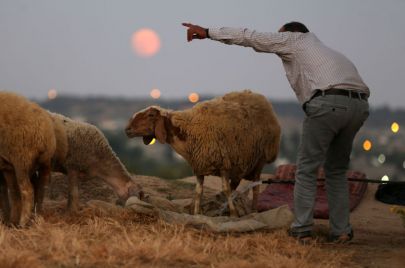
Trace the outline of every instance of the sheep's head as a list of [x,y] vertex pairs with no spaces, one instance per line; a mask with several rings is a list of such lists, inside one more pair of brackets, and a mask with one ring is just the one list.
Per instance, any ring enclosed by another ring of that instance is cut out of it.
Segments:
[[165,126],[165,120],[166,116],[161,112],[164,111],[160,108],[155,106],[151,106],[147,108],[134,114],[130,120],[125,130],[126,133],[129,138],[138,137],[143,137],[143,141],[146,145],[150,143],[154,137],[160,142],[165,144],[167,136]]
[[133,196],[139,198],[140,200],[144,200],[145,196],[145,194],[141,186],[133,182],[129,182],[131,183],[127,186],[128,190],[125,196],[122,196],[117,199],[116,204],[117,205],[124,207],[127,200],[129,198]]

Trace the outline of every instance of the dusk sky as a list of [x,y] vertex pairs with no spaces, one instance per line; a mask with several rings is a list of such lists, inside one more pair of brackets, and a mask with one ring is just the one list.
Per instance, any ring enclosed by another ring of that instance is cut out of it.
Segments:
[[[371,91],[371,106],[388,106],[405,108],[405,0],[343,0],[335,1],[323,0],[289,1],[254,0],[250,1],[234,0],[210,0],[198,1],[174,0],[168,1],[106,0],[0,0],[0,89],[16,92],[31,98],[46,99],[49,90],[54,89],[61,95],[129,97],[148,97],[152,89],[159,89],[163,98],[186,98],[192,91],[202,95],[219,95],[230,91],[248,88],[261,93],[274,100],[295,100],[295,96],[287,81],[280,59],[274,54],[257,53],[250,48],[231,46],[209,40],[186,41],[186,29],[180,23],[189,22],[206,27],[219,27],[224,26],[253,29],[265,32],[277,31],[284,23],[294,20],[302,22],[327,45],[341,52],[353,61]],[[131,39],[134,33],[145,28],[150,29],[157,34],[161,44],[151,42],[150,47],[142,47],[150,56],[141,55],[135,51]]]

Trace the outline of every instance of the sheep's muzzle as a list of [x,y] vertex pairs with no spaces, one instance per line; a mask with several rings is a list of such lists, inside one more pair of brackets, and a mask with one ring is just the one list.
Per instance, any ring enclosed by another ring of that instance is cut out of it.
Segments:
[[130,126],[126,128],[125,131],[126,134],[128,138],[133,138],[137,136],[138,136],[140,135],[136,135],[136,134],[132,129]]
[[125,197],[119,197],[116,201],[116,205],[123,207],[124,207],[128,198],[133,196],[137,197],[141,200],[143,200],[145,198],[145,194],[141,187],[137,186],[133,186],[128,189],[128,195]]
[[156,137],[153,135],[145,135],[135,132],[131,127],[127,127],[125,130],[125,132],[128,138],[141,137],[141,136],[143,137],[143,141],[145,145],[151,144],[149,143]]

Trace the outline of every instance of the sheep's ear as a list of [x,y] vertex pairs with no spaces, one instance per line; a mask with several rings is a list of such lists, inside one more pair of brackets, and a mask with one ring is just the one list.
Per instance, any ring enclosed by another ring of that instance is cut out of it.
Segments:
[[166,119],[162,116],[159,116],[159,117],[156,122],[155,129],[155,136],[159,142],[163,144],[166,143],[167,136],[167,132],[165,126],[164,119]]

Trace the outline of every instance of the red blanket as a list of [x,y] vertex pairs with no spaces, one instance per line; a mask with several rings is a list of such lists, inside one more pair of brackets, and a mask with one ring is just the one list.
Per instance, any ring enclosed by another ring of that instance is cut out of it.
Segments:
[[[259,195],[258,204],[258,212],[263,211],[278,207],[287,203],[292,210],[293,208],[293,192],[294,184],[276,183],[272,183]],[[328,219],[328,208],[325,185],[325,181],[321,180],[317,182],[317,191],[316,202],[314,212],[314,218]],[[350,203],[350,211],[352,211],[360,202],[367,188],[367,182],[353,182],[349,181]],[[291,164],[286,165],[281,165],[277,168],[276,173],[275,180],[289,180],[293,181],[295,177],[296,166]],[[347,178],[360,178],[365,179],[366,175],[361,172],[349,170],[347,173]],[[318,178],[321,179],[325,178],[323,169],[320,169],[318,173]]]

